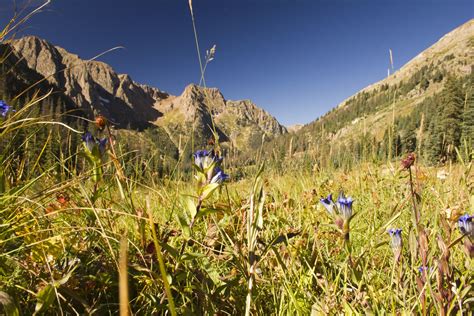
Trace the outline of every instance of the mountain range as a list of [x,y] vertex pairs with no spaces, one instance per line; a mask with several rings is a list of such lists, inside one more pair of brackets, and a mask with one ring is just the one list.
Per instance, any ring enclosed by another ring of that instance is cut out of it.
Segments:
[[427,98],[435,95],[443,89],[448,76],[464,77],[471,75],[474,62],[474,18],[444,36],[440,40],[383,80],[369,86],[347,99],[323,116],[306,125],[297,125],[286,128],[267,112],[249,100],[228,101],[217,88],[205,88],[190,83],[178,97],[157,88],[135,82],[129,75],[116,73],[110,66],[102,62],[82,59],[78,56],[35,36],[29,36],[4,42],[0,46],[0,54],[5,57],[2,66],[3,79],[0,92],[8,90],[13,96],[37,82],[37,88],[52,89],[66,105],[65,109],[79,110],[85,117],[91,119],[98,114],[104,115],[120,130],[131,130],[136,134],[151,128],[159,131],[159,137],[164,138],[181,153],[190,142],[194,146],[205,146],[208,140],[216,135],[225,148],[241,152],[259,148],[265,142],[269,153],[276,147],[288,149],[290,155],[318,150],[317,142],[338,140],[343,143],[358,135],[369,135],[377,141],[382,141],[387,127],[396,119],[410,114]]
[[149,127],[163,129],[179,150],[194,136],[192,140],[196,145],[204,145],[216,133],[224,146],[238,150],[256,148],[263,138],[270,139],[288,132],[286,128],[267,112],[248,100],[227,101],[217,88],[206,88],[191,84],[186,87],[180,96],[171,95],[157,88],[135,82],[128,74],[117,74],[107,63],[82,59],[78,56],[35,36],[27,36],[19,39],[12,40],[2,45],[1,49],[14,70],[7,73],[16,81],[20,80],[23,84],[17,84],[7,89],[13,94],[20,93],[22,89],[39,81],[67,100],[68,108],[77,108],[90,119],[99,114],[103,115],[118,128],[142,131]]

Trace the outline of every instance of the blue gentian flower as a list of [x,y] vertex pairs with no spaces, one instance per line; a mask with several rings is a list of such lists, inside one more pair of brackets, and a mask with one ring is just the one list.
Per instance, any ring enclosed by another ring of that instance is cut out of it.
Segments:
[[210,183],[219,183],[219,184],[223,182],[228,179],[229,179],[229,176],[223,172],[220,168],[216,167],[214,171],[214,175],[211,179]]
[[337,203],[338,209],[340,214],[346,221],[350,219],[352,216],[352,209],[353,199],[350,197],[345,197],[344,193],[342,192],[341,192],[338,198]]
[[6,117],[7,113],[11,110],[11,108],[5,101],[1,100],[0,101],[0,115],[4,117]]
[[93,150],[96,144],[96,140],[93,135],[89,132],[86,132],[82,137],[82,139],[84,142],[88,150],[92,153]]
[[335,204],[332,199],[332,194],[329,194],[327,198],[324,198],[320,199],[320,203],[324,206],[330,215],[334,215],[334,208]]
[[98,158],[103,158],[104,155],[106,151],[106,147],[108,140],[107,138],[99,139],[95,137],[89,132],[85,132],[82,138],[89,153],[93,155],[98,156]]
[[214,151],[201,150],[197,150],[193,155],[194,159],[194,163],[199,169],[204,170],[208,168],[216,161],[216,165],[220,165],[223,159],[216,155]]
[[220,168],[223,158],[216,154],[214,150],[209,151],[205,150],[198,150],[193,154],[194,160],[194,164],[198,169],[201,176],[201,183],[218,183],[220,184],[229,178],[229,176],[223,172]]
[[101,156],[103,156],[106,150],[106,147],[108,140],[107,138],[102,138],[104,139],[99,139],[97,140],[98,144],[99,152]]
[[394,249],[398,249],[402,248],[402,237],[401,235],[402,229],[389,229],[388,232],[391,237],[391,247]]
[[471,237],[474,236],[474,225],[473,221],[472,221],[474,217],[467,214],[465,214],[458,219],[458,226],[460,231],[463,235],[467,235]]
[[212,150],[213,151],[201,150],[197,150],[193,155],[194,159],[194,163],[199,169],[203,170],[208,169],[215,162],[214,166],[219,166],[223,160],[224,159],[220,157]]
[[194,160],[194,164],[201,169],[204,169],[204,162],[209,154],[210,153],[206,150],[198,150],[193,154]]

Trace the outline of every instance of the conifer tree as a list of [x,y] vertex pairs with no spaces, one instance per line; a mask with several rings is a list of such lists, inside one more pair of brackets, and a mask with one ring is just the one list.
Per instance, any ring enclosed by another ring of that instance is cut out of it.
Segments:
[[463,110],[463,95],[462,88],[459,81],[455,80],[452,76],[447,79],[446,85],[442,93],[441,100],[442,104],[437,106],[441,106],[441,116],[439,122],[439,130],[444,137],[443,138],[441,153],[444,158],[450,159],[454,159],[456,154],[454,148],[460,146],[462,114]]

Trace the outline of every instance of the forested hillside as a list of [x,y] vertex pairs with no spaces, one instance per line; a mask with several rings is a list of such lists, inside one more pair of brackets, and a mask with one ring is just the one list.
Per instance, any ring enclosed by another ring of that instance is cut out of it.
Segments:
[[357,161],[386,161],[410,152],[416,152],[424,161],[436,164],[459,158],[472,160],[472,153],[474,134],[474,93],[472,72],[474,39],[474,21],[473,19],[452,32],[386,79],[363,90],[345,101],[326,114],[292,134],[285,135],[264,145],[264,150],[267,156],[278,162],[291,157],[307,158],[321,165],[347,166]]

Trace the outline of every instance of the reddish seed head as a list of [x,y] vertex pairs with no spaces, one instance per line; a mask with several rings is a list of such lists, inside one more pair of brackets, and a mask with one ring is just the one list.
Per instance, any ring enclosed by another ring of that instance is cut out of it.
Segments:
[[404,169],[409,169],[414,163],[416,159],[416,157],[415,153],[411,153],[407,155],[405,159],[402,160],[401,164]]
[[107,124],[107,120],[104,116],[100,115],[99,115],[95,118],[95,122],[96,126],[100,129],[103,129],[106,125]]
[[62,206],[66,206],[70,200],[69,196],[65,193],[59,193],[56,197],[58,203]]

